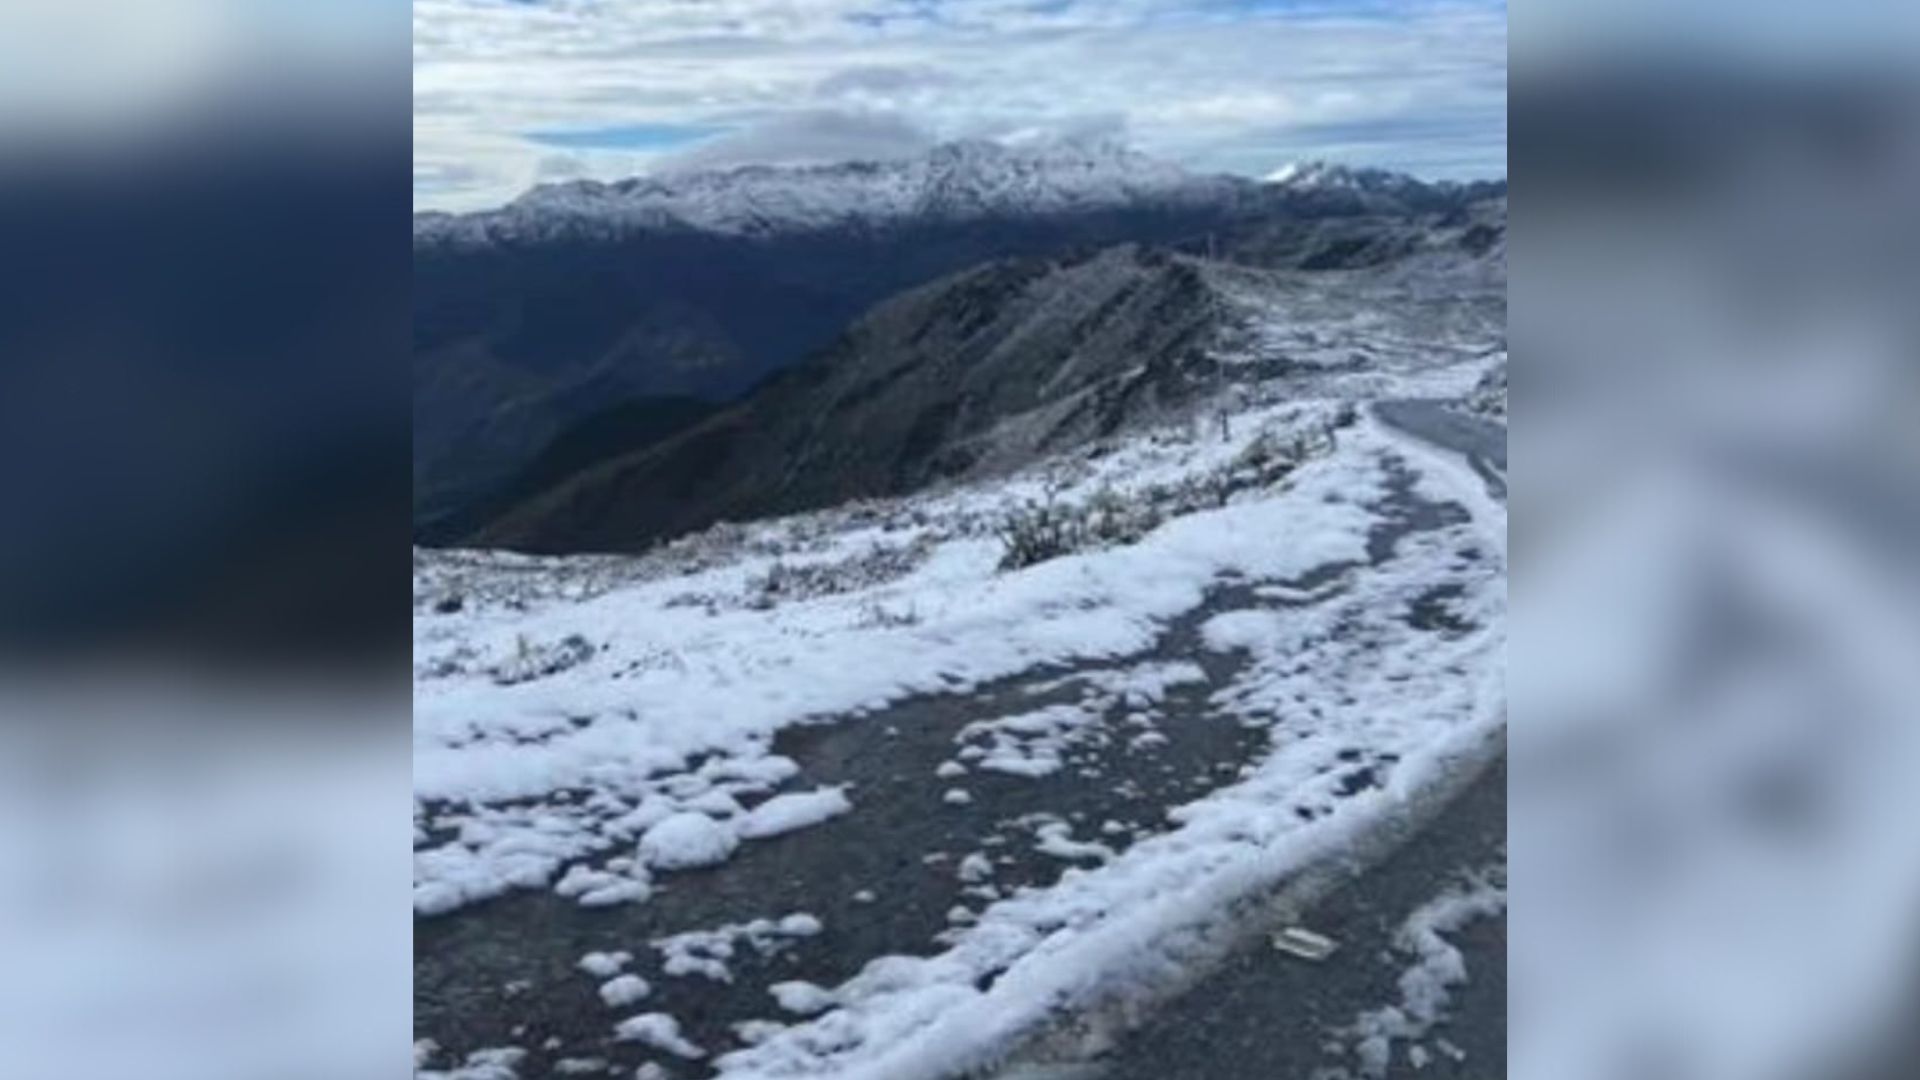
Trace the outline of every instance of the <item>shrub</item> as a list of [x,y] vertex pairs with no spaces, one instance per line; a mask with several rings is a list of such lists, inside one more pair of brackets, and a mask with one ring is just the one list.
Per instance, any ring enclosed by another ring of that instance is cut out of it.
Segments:
[[593,656],[596,650],[585,637],[574,633],[552,645],[535,645],[523,635],[517,637],[514,655],[495,665],[492,670],[494,681],[501,685],[510,685],[548,676],[581,664]]
[[1010,512],[994,530],[1004,546],[999,566],[1001,570],[1019,569],[1090,548],[1136,543],[1163,520],[1148,500],[1127,498],[1109,488],[1102,488],[1079,505],[1062,504],[1051,492],[1044,502],[1031,502]]
[[999,570],[1012,570],[1034,565],[1071,553],[1079,547],[1083,526],[1070,511],[1060,505],[1050,494],[1045,502],[1030,502],[1009,514],[994,531],[1004,544]]

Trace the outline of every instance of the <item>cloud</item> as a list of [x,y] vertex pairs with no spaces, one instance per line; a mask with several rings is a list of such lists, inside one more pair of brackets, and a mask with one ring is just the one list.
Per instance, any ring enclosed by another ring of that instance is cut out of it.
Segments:
[[969,137],[983,137],[1014,145],[1072,140],[1110,141],[1124,144],[1131,141],[1130,120],[1124,112],[1105,112],[1088,115],[1072,115],[1053,118],[1037,123],[1023,123],[1016,120],[996,119],[981,124],[964,133]]
[[[1505,172],[1506,15],[1503,4],[1481,0],[934,0],[548,0],[508,5],[495,0],[414,0],[415,157],[435,183],[416,186],[416,204],[467,207],[502,203],[541,178],[540,162],[554,151],[526,133],[576,133],[565,147],[584,175],[607,179],[666,168],[899,156],[939,139],[973,136],[1024,138],[1097,129],[1194,168],[1261,174],[1294,157],[1323,156],[1459,174]],[[726,132],[701,143],[616,135],[620,132]]]
[[584,162],[576,154],[552,154],[540,159],[536,167],[536,175],[542,181],[563,181],[576,179],[587,175],[589,171]]
[[661,159],[661,170],[724,168],[747,164],[802,165],[852,160],[875,161],[910,157],[922,153],[938,141],[934,135],[901,117],[887,114],[814,109],[772,116],[763,122]]
[[820,81],[815,88],[819,95],[827,98],[885,96],[954,86],[956,79],[938,68],[880,65],[850,67],[833,73]]

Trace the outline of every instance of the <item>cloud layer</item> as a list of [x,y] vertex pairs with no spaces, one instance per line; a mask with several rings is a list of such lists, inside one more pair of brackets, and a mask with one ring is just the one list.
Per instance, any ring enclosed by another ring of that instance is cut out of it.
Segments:
[[1433,176],[1485,176],[1505,172],[1506,12],[1503,3],[1379,0],[463,0],[414,0],[415,186],[418,206],[457,209],[499,204],[540,180],[569,176],[617,177],[664,169],[901,156],[955,137],[1030,138],[1097,129],[1197,169],[1262,174],[1291,159],[1316,157],[1401,168]]

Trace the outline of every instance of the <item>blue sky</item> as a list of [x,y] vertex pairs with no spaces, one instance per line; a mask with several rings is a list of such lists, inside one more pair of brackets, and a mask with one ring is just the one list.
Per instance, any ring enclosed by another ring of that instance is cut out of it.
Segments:
[[[708,139],[725,132],[724,128],[694,124],[642,123],[544,131],[525,132],[525,137],[532,142],[555,147],[579,149],[649,150],[671,150]],[[522,3],[535,2],[539,0],[513,0]]]
[[954,137],[1030,139],[1097,131],[1198,170],[1262,174],[1293,160],[1316,157],[1456,178],[1505,174],[1506,7],[1478,0],[701,0],[414,0],[415,203],[457,209],[495,205],[542,181],[579,177],[614,178],[668,169],[898,157]]

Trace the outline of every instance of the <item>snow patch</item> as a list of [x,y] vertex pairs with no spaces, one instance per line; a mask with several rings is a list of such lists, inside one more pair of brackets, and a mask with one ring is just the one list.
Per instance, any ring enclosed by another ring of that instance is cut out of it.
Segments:
[[667,818],[648,829],[639,842],[639,856],[647,865],[664,870],[692,869],[715,865],[725,861],[738,846],[739,840],[734,832],[722,826],[706,814],[694,812],[680,812]]
[[684,1037],[677,1019],[666,1013],[655,1012],[638,1015],[624,1020],[615,1026],[615,1038],[621,1041],[637,1041],[657,1049],[691,1060],[703,1059],[707,1054],[704,1050]]
[[783,1010],[802,1015],[814,1015],[831,1008],[835,1001],[833,994],[825,989],[806,981],[787,981],[771,985],[768,990]]
[[641,977],[631,974],[624,974],[609,980],[600,986],[598,992],[602,1000],[611,1008],[622,1008],[640,1001],[650,994],[651,986]]
[[624,951],[614,952],[604,952],[597,951],[584,954],[575,965],[582,971],[600,978],[610,978],[620,973],[626,965],[632,961],[632,954]]
[[825,928],[817,917],[806,913],[793,913],[778,920],[758,919],[745,923],[724,925],[713,929],[689,931],[654,940],[651,946],[662,954],[664,972],[671,976],[699,976],[718,982],[732,982],[733,976],[728,964],[737,954],[737,946],[744,943],[762,957],[775,955],[792,945],[795,939],[818,935]]
[[815,825],[852,810],[852,804],[846,795],[843,787],[825,787],[812,792],[781,794],[757,806],[739,822],[737,832],[743,839],[759,839],[782,834]]

